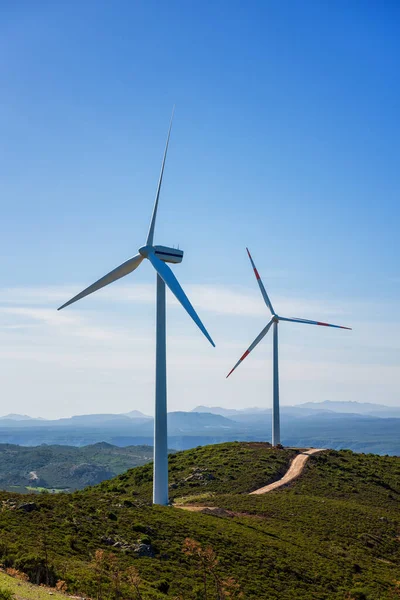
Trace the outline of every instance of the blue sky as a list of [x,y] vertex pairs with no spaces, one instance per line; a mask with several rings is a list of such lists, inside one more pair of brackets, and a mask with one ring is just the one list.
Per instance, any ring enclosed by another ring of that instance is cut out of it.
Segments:
[[61,2],[4,2],[0,27],[0,190],[1,206],[0,375],[5,403],[0,412],[25,412],[33,415],[56,416],[89,412],[120,412],[137,408],[151,414],[153,407],[154,347],[154,276],[149,265],[143,265],[134,275],[58,314],[56,306],[133,254],[145,242],[171,108],[177,106],[154,241],[184,248],[185,261],[174,270],[217,344],[213,351],[181,309],[172,303],[169,313],[169,409],[189,409],[200,403],[235,407],[271,404],[271,340],[266,339],[227,382],[224,377],[268,319],[244,249],[248,245],[278,312],[353,325],[354,332],[281,324],[281,392],[284,405],[323,399],[399,403],[400,320],[397,311],[400,289],[398,223],[398,205],[400,8],[396,2],[236,1],[202,2]]

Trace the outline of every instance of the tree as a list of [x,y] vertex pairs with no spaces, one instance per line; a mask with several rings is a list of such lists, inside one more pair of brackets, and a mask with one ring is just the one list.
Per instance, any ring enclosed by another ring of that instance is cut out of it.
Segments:
[[96,550],[94,558],[90,564],[90,566],[93,570],[95,574],[96,590],[96,596],[97,600],[102,600],[102,586],[105,569],[105,552],[101,549]]
[[142,582],[137,568],[131,565],[125,572],[125,576],[128,582],[132,587],[135,591],[136,597],[137,600],[143,600],[142,596],[140,592],[140,586]]
[[240,590],[240,585],[231,577],[222,580],[217,571],[219,560],[211,546],[203,549],[198,542],[190,538],[186,538],[184,542],[182,550],[185,555],[189,557],[193,557],[197,562],[202,572],[203,584],[203,596],[204,600],[208,600],[208,578],[211,577],[214,583],[217,600],[222,600],[230,598],[237,599],[244,597]]

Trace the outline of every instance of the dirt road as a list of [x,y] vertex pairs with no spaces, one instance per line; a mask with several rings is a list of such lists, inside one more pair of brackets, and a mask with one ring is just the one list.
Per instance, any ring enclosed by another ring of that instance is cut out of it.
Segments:
[[282,478],[277,481],[256,490],[250,493],[250,495],[255,495],[264,494],[284,486],[286,485],[295,479],[301,474],[310,455],[324,451],[321,449],[309,449],[296,456],[293,460],[288,470]]
[[[280,488],[288,484],[298,477],[302,472],[309,457],[314,454],[325,451],[323,449],[315,449],[313,448],[302,452],[295,457],[291,463],[289,468],[282,478],[274,482],[252,492],[248,495],[261,495]],[[216,507],[192,505],[175,505],[175,507],[194,512],[206,512],[210,513],[222,510]]]

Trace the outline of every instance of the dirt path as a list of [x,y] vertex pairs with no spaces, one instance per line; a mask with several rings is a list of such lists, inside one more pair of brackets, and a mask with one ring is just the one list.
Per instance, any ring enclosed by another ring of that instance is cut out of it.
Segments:
[[310,455],[324,451],[321,449],[309,449],[296,456],[293,460],[288,470],[282,478],[277,481],[267,485],[254,491],[249,494],[254,495],[264,494],[284,486],[286,485],[295,479],[301,474]]
[[[316,449],[312,449],[306,450],[296,456],[291,463],[288,470],[282,478],[274,482],[252,492],[248,495],[261,495],[280,488],[290,483],[298,477],[302,472],[306,463],[311,455],[325,451],[322,449]],[[194,512],[214,512],[221,509],[215,507],[192,505],[176,505],[176,508],[180,508],[186,510]]]

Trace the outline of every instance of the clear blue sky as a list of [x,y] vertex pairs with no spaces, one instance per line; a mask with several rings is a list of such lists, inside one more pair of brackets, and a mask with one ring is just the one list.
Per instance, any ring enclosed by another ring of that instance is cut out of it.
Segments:
[[[227,383],[223,378],[266,322],[263,305],[244,250],[248,244],[277,311],[355,326],[353,333],[289,325],[281,328],[282,401],[287,405],[310,400],[362,400],[399,404],[400,319],[396,313],[400,290],[399,255],[399,203],[400,5],[393,1],[192,2],[117,1],[53,2],[3,2],[0,29],[0,249],[1,263],[0,326],[2,396],[11,401],[13,412],[58,416],[79,412],[117,412],[136,408],[152,413],[153,385],[154,277],[148,265],[98,298],[87,299],[59,314],[53,309],[135,252],[145,241],[172,104],[176,110],[155,238],[157,243],[182,246],[186,259],[175,271],[219,347],[209,348],[184,313],[172,305],[170,312],[170,409],[191,408],[200,402],[228,406],[270,405],[270,340],[266,340]],[[6,404],[0,413],[11,412]]]

